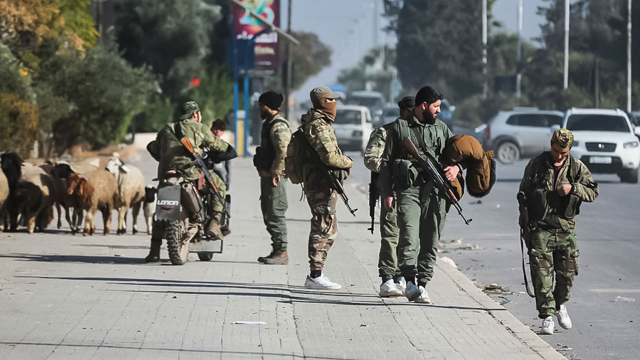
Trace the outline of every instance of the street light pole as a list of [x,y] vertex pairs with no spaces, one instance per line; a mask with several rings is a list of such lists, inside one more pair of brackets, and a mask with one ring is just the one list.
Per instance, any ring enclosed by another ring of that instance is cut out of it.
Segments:
[[564,89],[568,89],[569,77],[569,36],[570,14],[570,0],[565,0],[565,29],[564,33],[565,37],[564,48]]
[[632,1],[628,0],[628,19],[627,32],[628,36],[627,43],[627,75],[628,79],[627,90],[627,112],[632,112],[632,50]]
[[[292,75],[291,73],[292,69],[292,60],[291,45],[289,41],[287,41],[286,48],[286,73],[284,94],[285,102],[284,104],[285,108],[285,118],[289,119],[289,103],[290,91]],[[292,6],[292,0],[288,0],[287,30],[287,34],[291,32]]]
[[482,5],[482,25],[483,27],[482,32],[483,54],[482,60],[483,66],[483,73],[484,81],[483,92],[484,98],[488,98],[488,89],[487,66],[488,61],[487,58],[487,44],[488,30],[487,25],[488,27],[487,10],[487,0],[483,0]]
[[519,0],[518,7],[518,30],[517,53],[517,64],[518,70],[516,80],[516,94],[517,98],[521,98],[521,81],[522,77],[520,69],[521,55],[521,41],[522,33],[523,11],[523,0]]

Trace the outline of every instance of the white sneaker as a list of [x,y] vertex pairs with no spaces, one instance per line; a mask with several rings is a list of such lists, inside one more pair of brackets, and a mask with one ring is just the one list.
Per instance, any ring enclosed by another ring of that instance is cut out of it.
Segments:
[[404,293],[398,289],[396,285],[393,280],[392,278],[384,283],[380,286],[380,291],[379,293],[380,297],[391,297],[400,296],[404,295]]
[[420,297],[421,293],[420,288],[411,282],[408,282],[406,286],[405,294],[406,298],[410,301],[414,301]]
[[336,290],[341,289],[341,285],[336,283],[331,282],[328,278],[323,275],[316,278],[312,278],[308,275],[305,282],[305,287],[309,289],[330,290]]
[[554,329],[554,324],[553,317],[551,316],[547,316],[543,321],[541,330],[541,334],[553,335]]
[[418,298],[413,301],[417,303],[422,303],[431,304],[431,301],[426,290],[423,286],[419,286],[419,288],[420,294]]
[[565,329],[570,329],[572,328],[572,324],[571,320],[569,316],[565,305],[561,305],[559,310],[556,313],[557,318],[560,326]]
[[406,286],[406,282],[404,278],[400,278],[400,280],[399,282],[395,282],[395,285],[398,290],[402,292],[402,296],[403,295],[405,294]]

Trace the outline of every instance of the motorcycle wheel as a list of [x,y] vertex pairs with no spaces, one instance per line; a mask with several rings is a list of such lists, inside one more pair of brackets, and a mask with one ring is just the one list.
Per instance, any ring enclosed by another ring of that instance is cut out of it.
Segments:
[[201,252],[197,253],[198,256],[201,261],[211,261],[213,257],[213,253],[211,252]]
[[168,221],[165,232],[167,243],[167,247],[169,255],[170,260],[173,265],[182,265],[187,262],[189,251],[189,241],[183,243],[181,240],[180,221]]

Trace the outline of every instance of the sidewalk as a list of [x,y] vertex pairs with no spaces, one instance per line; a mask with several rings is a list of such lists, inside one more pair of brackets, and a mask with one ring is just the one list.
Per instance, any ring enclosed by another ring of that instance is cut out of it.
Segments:
[[[435,276],[428,289],[434,305],[410,304],[405,298],[382,299],[377,296],[379,281],[377,270],[379,236],[368,233],[367,202],[363,194],[348,185],[347,189],[353,208],[360,208],[355,219],[338,203],[339,236],[329,254],[325,274],[344,287],[337,292],[321,292],[304,289],[304,282],[308,269],[307,246],[310,212],[305,202],[300,202],[301,188],[290,184],[288,189],[289,266],[268,266],[257,263],[255,258],[270,252],[270,243],[262,221],[259,204],[259,183],[250,159],[233,160],[232,207],[232,234],[227,238],[224,251],[210,262],[200,262],[194,254],[185,266],[170,266],[167,260],[160,264],[141,264],[149,246],[147,235],[75,237],[63,232],[56,234],[0,234],[0,359],[270,359],[293,358],[324,359],[565,359],[561,355],[498,304],[485,295],[457,270],[442,261],[438,262]],[[156,165],[144,157],[138,164],[148,177]],[[264,321],[265,325],[234,324],[235,321]],[[162,258],[168,259],[163,246]]]

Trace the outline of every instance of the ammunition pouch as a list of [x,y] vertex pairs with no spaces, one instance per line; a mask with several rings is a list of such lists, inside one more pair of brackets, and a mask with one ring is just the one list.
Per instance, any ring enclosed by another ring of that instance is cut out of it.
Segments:
[[266,154],[265,148],[258,146],[255,151],[253,158],[253,164],[258,171],[263,171],[270,172],[273,161],[273,156],[270,156],[270,154]]
[[[557,193],[541,188],[533,190],[532,196],[530,217],[532,221],[543,221],[549,213],[549,198],[552,196],[558,196]],[[582,202],[580,198],[572,193],[559,198],[559,209],[556,210],[559,217],[570,220],[580,213],[580,206]]]
[[410,160],[404,159],[399,158],[394,160],[392,165],[394,182],[397,187],[402,188],[413,186],[419,178],[419,173]]

